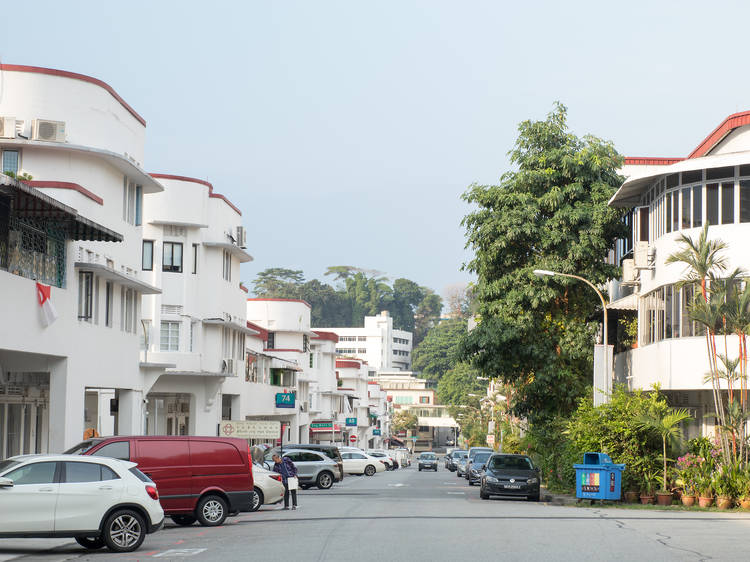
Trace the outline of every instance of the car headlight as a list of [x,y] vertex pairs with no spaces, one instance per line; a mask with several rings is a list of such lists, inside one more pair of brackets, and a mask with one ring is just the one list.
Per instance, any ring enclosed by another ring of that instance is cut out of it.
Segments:
[[487,475],[485,478],[486,481],[492,483],[497,483],[498,481],[498,479],[492,476]]
[[527,480],[527,484],[536,484],[539,482],[538,478],[534,477],[536,478],[530,478]]

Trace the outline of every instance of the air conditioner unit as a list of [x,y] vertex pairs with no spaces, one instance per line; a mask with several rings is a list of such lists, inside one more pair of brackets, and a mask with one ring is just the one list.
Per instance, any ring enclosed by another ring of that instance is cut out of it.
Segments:
[[242,226],[238,226],[236,229],[236,242],[237,246],[243,249],[247,247],[246,240],[246,229]]
[[16,121],[15,117],[0,117],[0,138],[16,138]]
[[226,366],[225,371],[222,372],[224,372],[233,375],[234,373],[234,365],[235,361],[233,358],[229,358],[224,361],[224,362]]
[[32,121],[32,140],[37,140],[53,142],[66,142],[65,123],[66,122],[36,119]]
[[644,241],[636,242],[634,250],[634,265],[635,269],[649,269],[652,267],[650,263],[649,256],[649,246],[648,242]]
[[632,283],[636,282],[638,276],[638,272],[635,268],[634,259],[626,259],[622,261],[622,279],[623,283]]

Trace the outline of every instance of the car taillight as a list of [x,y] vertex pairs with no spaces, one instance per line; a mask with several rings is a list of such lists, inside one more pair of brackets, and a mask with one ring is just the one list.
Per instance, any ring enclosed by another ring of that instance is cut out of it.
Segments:
[[282,478],[280,474],[270,474],[269,476],[273,479],[278,481],[281,482],[282,480]]
[[157,500],[159,499],[159,495],[156,487],[151,485],[146,485],[145,488],[147,493],[152,499]]
[[385,461],[382,460],[378,461],[385,465]]

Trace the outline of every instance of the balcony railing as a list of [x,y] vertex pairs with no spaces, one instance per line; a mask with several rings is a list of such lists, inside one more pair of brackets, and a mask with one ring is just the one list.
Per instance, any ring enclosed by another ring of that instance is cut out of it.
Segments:
[[9,216],[5,222],[0,217],[0,268],[17,275],[61,288],[65,287],[65,231],[63,226],[49,220]]

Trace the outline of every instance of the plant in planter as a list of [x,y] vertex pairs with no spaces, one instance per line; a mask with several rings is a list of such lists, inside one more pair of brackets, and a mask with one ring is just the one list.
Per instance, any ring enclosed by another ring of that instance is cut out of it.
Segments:
[[700,475],[697,481],[697,486],[699,497],[698,499],[700,507],[710,507],[713,503],[714,499],[713,484],[713,480],[710,475]]
[[687,453],[677,459],[676,470],[678,478],[678,484],[681,485],[683,492],[680,499],[685,506],[690,507],[694,505],[697,497],[697,481],[699,474],[700,463],[703,461],[703,458],[691,453]]
[[660,488],[655,492],[656,496],[656,500],[658,505],[665,506],[671,505],[673,498],[673,493],[671,489],[671,484],[669,480],[665,480],[663,475],[657,476],[657,480],[660,484]]
[[721,509],[728,509],[732,507],[734,503],[734,499],[737,494],[737,481],[739,477],[740,471],[739,467],[735,464],[721,466],[718,471],[714,473],[713,486],[717,496],[716,501],[717,506]]
[[639,497],[638,484],[638,479],[635,475],[632,470],[628,470],[626,466],[626,470],[623,474],[623,485],[625,500],[628,503],[636,503]]
[[750,510],[750,474],[747,467],[739,473],[737,481],[737,496],[741,508],[745,510]]
[[654,471],[644,470],[642,484],[643,485],[640,497],[641,504],[647,505],[654,503],[654,491],[658,475],[658,471]]

